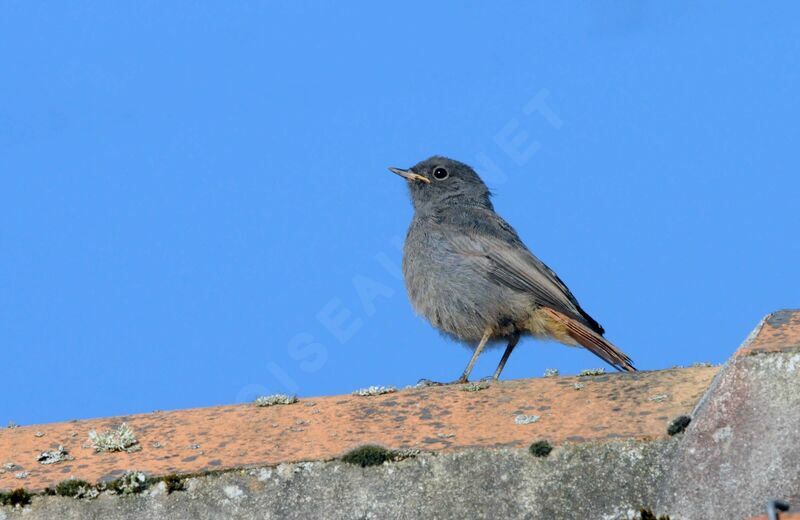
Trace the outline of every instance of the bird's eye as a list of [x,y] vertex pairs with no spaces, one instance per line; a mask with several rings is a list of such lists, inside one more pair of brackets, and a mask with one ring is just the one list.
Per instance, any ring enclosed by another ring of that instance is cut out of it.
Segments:
[[433,175],[435,179],[439,180],[443,180],[447,178],[449,175],[448,171],[445,168],[441,167],[436,167],[433,171]]

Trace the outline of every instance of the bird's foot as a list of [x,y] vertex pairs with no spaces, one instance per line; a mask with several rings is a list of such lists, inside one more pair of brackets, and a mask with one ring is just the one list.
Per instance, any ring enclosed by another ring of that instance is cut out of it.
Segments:
[[430,387],[447,386],[467,383],[468,381],[466,379],[462,378],[449,382],[442,382],[434,381],[429,379],[423,378],[416,383],[415,387],[420,388]]
[[415,387],[419,388],[423,388],[435,386],[444,386],[446,383],[439,382],[424,378],[422,379],[421,379],[416,383]]

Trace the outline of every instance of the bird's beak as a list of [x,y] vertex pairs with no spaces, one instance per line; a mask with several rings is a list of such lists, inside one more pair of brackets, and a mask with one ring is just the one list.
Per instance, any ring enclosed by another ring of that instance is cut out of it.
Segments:
[[432,182],[428,178],[418,174],[410,170],[405,170],[398,168],[390,167],[389,170],[394,173],[408,180],[413,181],[419,181],[429,184]]

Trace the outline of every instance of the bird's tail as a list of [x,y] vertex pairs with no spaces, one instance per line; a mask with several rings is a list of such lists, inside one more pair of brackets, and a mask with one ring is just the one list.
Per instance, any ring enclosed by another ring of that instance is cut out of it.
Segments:
[[617,369],[632,372],[636,371],[632,361],[628,356],[607,340],[580,322],[556,311],[552,309],[544,307],[540,309],[544,312],[563,329],[567,336],[605,361]]

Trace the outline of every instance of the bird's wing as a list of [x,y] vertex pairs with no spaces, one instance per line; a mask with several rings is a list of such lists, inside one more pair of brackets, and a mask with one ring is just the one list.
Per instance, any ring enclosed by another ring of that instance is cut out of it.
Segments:
[[[447,234],[455,250],[474,259],[488,269],[488,275],[493,279],[515,290],[530,294],[537,303],[578,319],[599,334],[603,333],[602,327],[583,310],[567,287],[549,267],[531,253],[522,242],[513,228],[493,212],[478,208],[461,208],[455,222],[458,232]],[[451,225],[454,219],[447,219]]]
[[513,289],[530,295],[549,319],[563,326],[568,336],[619,370],[636,371],[631,359],[602,336],[603,328],[583,310],[566,286],[555,273],[525,247],[512,227],[493,212],[479,208],[459,208],[458,216],[454,214],[440,220],[440,224],[449,228],[443,235],[447,237],[454,251],[458,252],[460,257],[475,263],[475,268],[478,272],[486,274],[495,281]]

